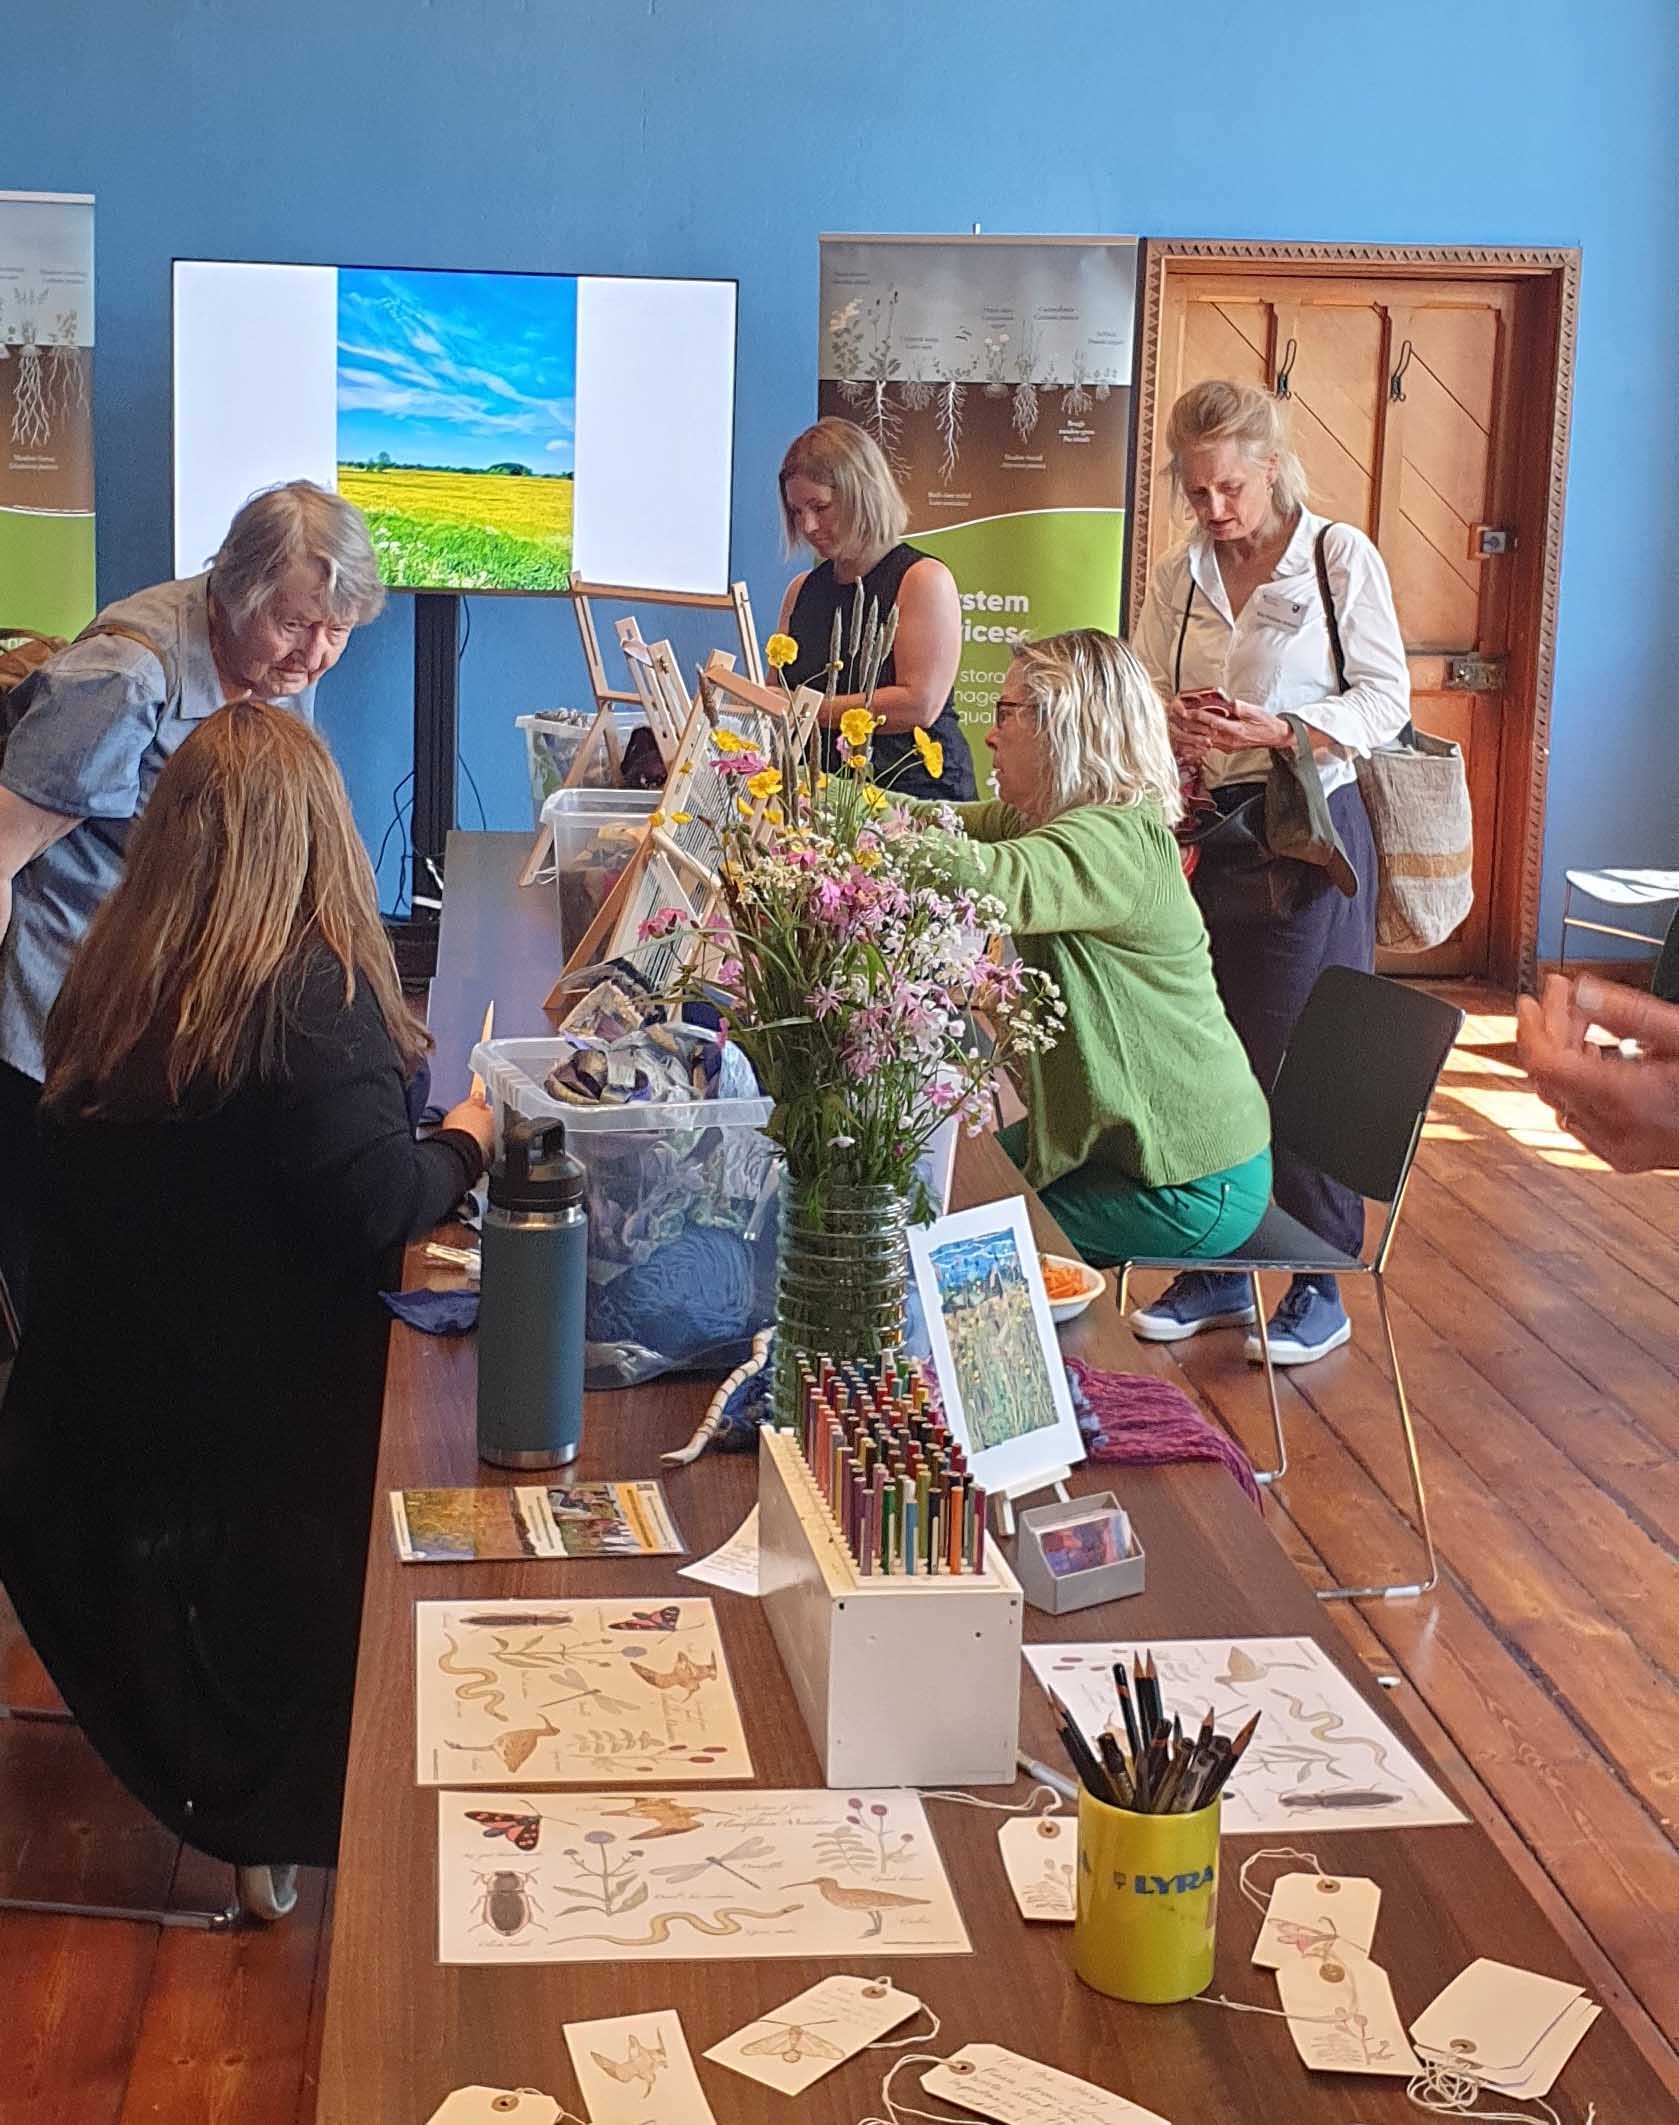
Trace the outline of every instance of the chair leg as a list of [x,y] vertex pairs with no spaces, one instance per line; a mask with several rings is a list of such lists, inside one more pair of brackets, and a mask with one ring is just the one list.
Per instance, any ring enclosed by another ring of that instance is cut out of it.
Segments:
[[1265,1306],[1258,1272],[1252,1272],[1249,1279],[1255,1304],[1256,1322],[1275,1444],[1276,1464],[1271,1469],[1254,1469],[1255,1481],[1266,1487],[1279,1480],[1287,1473],[1288,1461],[1273,1362],[1270,1354]]
[[[216,1910],[135,1906],[105,1906],[74,1901],[28,1898],[0,1894],[0,1913],[9,1912],[130,1921],[168,1928],[217,1931],[230,1930],[240,1923],[241,1913],[235,1902]],[[0,1722],[75,1725],[74,1716],[66,1709],[0,1705]]]
[[1340,1586],[1319,1590],[1318,1599],[1327,1600],[1395,1599],[1429,1594],[1439,1583],[1439,1567],[1428,1513],[1416,1435],[1404,1385],[1382,1277],[1379,1271],[1372,1274],[1380,1317],[1387,1345],[1394,1392],[1404,1440],[1415,1507],[1415,1526],[1426,1555],[1427,1576],[1419,1582],[1382,1584],[1359,1587]]

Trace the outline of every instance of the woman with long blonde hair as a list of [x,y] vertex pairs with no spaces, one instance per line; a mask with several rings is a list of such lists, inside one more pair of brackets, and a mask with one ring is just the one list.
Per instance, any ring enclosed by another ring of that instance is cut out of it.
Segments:
[[1172,830],[1183,805],[1163,708],[1143,669],[1125,645],[1099,630],[1079,630],[1021,646],[1005,676],[988,738],[1000,801],[954,807],[967,839],[965,869],[975,890],[999,899],[1021,961],[1055,980],[1067,1015],[1055,1047],[1029,1059],[1021,1087],[1028,1115],[999,1138],[1085,1259],[1101,1267],[1145,1255],[1212,1256],[1240,1245],[1260,1223],[1270,1192],[1269,1118],[1265,1100],[1217,996],[1205,928],[1187,886]]
[[342,781],[321,740],[293,713],[246,699],[210,714],[164,766],[131,840],[125,877],[98,911],[47,1023],[42,1111],[48,1184],[30,1313],[0,1421],[0,1575],[37,1652],[95,1746],[131,1791],[180,1837],[237,1867],[246,1908],[270,1918],[289,1907],[294,1864],[334,1862],[389,1322],[378,1297],[404,1244],[439,1221],[479,1175],[491,1140],[488,1110],[463,1103],[428,1143],[415,1142],[403,1090],[430,1041],[404,1004]]

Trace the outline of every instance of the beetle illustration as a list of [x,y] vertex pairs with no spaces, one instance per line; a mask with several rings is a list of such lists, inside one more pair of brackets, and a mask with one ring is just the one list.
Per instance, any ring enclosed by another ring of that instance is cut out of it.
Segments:
[[513,1940],[525,1933],[543,1913],[528,1886],[537,1873],[535,1869],[521,1871],[509,1869],[475,1873],[483,1892],[473,1907],[472,1924],[490,1927],[504,1939]]

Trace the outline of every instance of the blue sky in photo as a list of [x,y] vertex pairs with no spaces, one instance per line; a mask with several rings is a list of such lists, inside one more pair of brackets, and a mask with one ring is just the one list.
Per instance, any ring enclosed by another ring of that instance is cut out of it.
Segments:
[[533,472],[562,473],[574,470],[577,281],[574,276],[341,269],[338,278],[338,454],[341,461],[372,459],[387,451],[393,463],[443,465],[481,470],[500,462],[521,462]]

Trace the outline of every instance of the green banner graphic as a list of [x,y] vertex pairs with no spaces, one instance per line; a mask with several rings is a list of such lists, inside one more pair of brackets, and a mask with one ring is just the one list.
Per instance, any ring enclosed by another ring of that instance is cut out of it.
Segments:
[[910,508],[909,540],[949,565],[963,602],[965,644],[956,701],[975,738],[986,725],[1015,640],[1079,627],[1118,629],[1124,545],[1136,260],[1135,241],[1115,238],[909,238],[836,236],[822,239],[820,412],[856,421],[881,443]]
[[93,200],[88,196],[0,192],[0,626],[68,636],[76,634],[96,610],[92,403],[93,319]]

